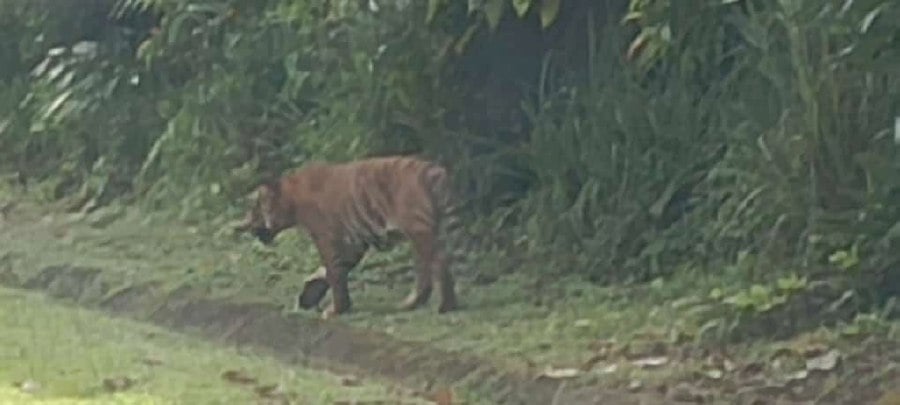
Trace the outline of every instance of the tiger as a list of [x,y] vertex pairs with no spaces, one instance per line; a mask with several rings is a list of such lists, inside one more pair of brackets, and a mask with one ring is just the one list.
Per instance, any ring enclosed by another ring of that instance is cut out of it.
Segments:
[[322,265],[317,273],[310,277],[297,297],[297,306],[308,310],[316,307],[330,288],[332,301],[322,312],[323,320],[335,317],[352,309],[348,287],[348,274],[371,248],[382,251],[391,249],[404,239],[411,242],[415,261],[415,281],[411,293],[397,305],[397,310],[413,310],[428,302],[435,283],[440,295],[438,313],[442,314],[459,309],[447,246],[447,233],[457,217],[447,168],[435,162],[414,156],[395,155],[335,163],[317,161],[309,163],[290,173],[264,181],[255,188],[252,205],[242,220],[233,227],[236,232],[249,232],[264,245],[271,245],[279,233],[290,228],[304,229],[316,247]]

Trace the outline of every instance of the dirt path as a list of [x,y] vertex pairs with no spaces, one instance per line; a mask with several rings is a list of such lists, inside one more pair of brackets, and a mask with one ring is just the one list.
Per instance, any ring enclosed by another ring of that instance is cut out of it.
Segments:
[[670,403],[660,397],[647,394],[634,394],[584,387],[567,388],[563,381],[551,379],[535,379],[531,376],[502,370],[479,358],[440,351],[418,343],[401,341],[369,331],[359,331],[336,322],[318,322],[284,316],[279,308],[269,304],[232,302],[201,298],[197,292],[185,289],[167,294],[152,285],[135,286],[117,290],[101,281],[102,269],[69,265],[46,267],[31,278],[20,280],[14,273],[6,272],[1,282],[7,286],[42,291],[55,298],[69,300],[180,331],[235,345],[253,347],[272,353],[278,358],[289,362],[310,364],[341,372],[355,372],[387,378],[432,397],[441,392],[457,387],[489,403],[520,404],[657,404]]

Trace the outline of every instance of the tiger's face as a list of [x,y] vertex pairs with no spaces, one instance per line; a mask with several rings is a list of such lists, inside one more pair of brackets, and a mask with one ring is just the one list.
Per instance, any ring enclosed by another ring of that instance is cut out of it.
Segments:
[[280,187],[277,183],[267,184],[260,185],[256,190],[253,204],[243,220],[234,229],[238,232],[249,232],[265,245],[271,245],[278,234],[294,224],[290,219],[290,212],[280,198]]

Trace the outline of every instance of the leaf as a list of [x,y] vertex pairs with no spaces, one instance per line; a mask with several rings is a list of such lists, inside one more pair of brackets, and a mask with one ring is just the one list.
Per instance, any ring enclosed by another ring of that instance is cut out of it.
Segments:
[[632,361],[632,364],[638,367],[643,368],[649,368],[662,366],[668,363],[669,361],[668,357],[662,356],[657,356],[653,357],[648,357]]
[[467,29],[461,37],[459,38],[454,46],[454,51],[458,54],[462,54],[465,50],[466,47],[477,31],[479,26],[478,24],[471,24]]
[[512,4],[515,11],[518,17],[523,17],[527,13],[530,8],[531,4],[531,0],[512,0]]
[[135,380],[124,375],[123,377],[105,378],[102,383],[105,390],[109,392],[117,392],[127,390],[135,384]]
[[345,376],[341,378],[341,385],[345,387],[353,387],[360,386],[362,382],[358,377],[354,376]]
[[545,377],[553,379],[564,379],[573,378],[581,375],[581,370],[574,368],[556,368],[549,367],[537,377]]
[[487,0],[483,8],[484,10],[485,16],[488,22],[489,26],[492,31],[496,29],[503,14],[504,8],[505,10],[506,0]]
[[22,382],[17,382],[13,384],[16,388],[25,393],[33,394],[41,390],[41,385],[37,382],[33,380],[26,380]]
[[444,4],[444,0],[429,0],[425,21],[430,24],[440,9]]
[[268,398],[272,399],[279,398],[283,398],[285,394],[284,390],[281,385],[277,384],[271,384],[267,385],[262,385],[256,386],[253,390],[255,394],[262,398]]
[[444,388],[436,391],[431,397],[432,401],[433,401],[438,405],[449,405],[453,404],[453,398],[454,396],[452,391],[448,388]]
[[613,373],[618,370],[618,365],[614,363],[612,363],[608,365],[599,369],[598,372],[602,374],[609,374]]
[[630,391],[635,391],[640,390],[643,386],[643,385],[642,381],[638,380],[635,379],[630,381],[627,387]]
[[649,35],[645,32],[641,32],[631,43],[626,53],[626,60],[630,61],[634,60],[637,55],[642,51],[649,41]]
[[809,373],[807,370],[800,370],[793,373],[789,374],[785,376],[785,379],[789,381],[799,381],[804,380],[808,377]]
[[833,349],[819,356],[806,360],[806,369],[810,371],[829,371],[834,369],[838,365],[841,355],[839,351],[835,349]]
[[59,108],[72,94],[72,90],[66,90],[57,96],[50,104],[45,111],[41,118],[42,120],[46,120],[56,112]]
[[540,14],[542,28],[546,28],[550,26],[556,19],[558,15],[561,0],[542,0]]
[[590,326],[592,322],[588,319],[579,319],[574,322],[574,326],[577,328],[585,328]]
[[860,33],[864,34],[867,33],[872,24],[881,12],[884,5],[880,5],[868,13],[866,15],[862,21],[860,25]]
[[258,381],[254,377],[247,375],[245,372],[237,370],[228,370],[223,372],[221,376],[224,380],[234,383],[239,384],[254,384]]
[[483,9],[485,0],[468,0],[468,5],[467,10],[470,15],[475,11]]
[[144,357],[140,362],[145,365],[153,367],[154,366],[158,366],[164,364],[161,360],[149,357]]

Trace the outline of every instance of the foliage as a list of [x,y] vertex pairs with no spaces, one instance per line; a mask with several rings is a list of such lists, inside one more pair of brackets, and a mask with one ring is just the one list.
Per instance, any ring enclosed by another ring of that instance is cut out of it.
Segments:
[[[36,179],[56,177],[55,197],[77,193],[80,208],[90,209],[126,192],[151,205],[180,208],[185,216],[227,214],[257,180],[313,158],[344,159],[385,153],[420,152],[450,164],[473,208],[473,229],[487,246],[540,257],[554,268],[579,271],[595,280],[650,280],[681,268],[720,270],[749,289],[780,276],[774,268],[811,269],[840,266],[833,274],[880,297],[894,292],[899,211],[892,202],[900,186],[898,160],[890,132],[900,105],[900,79],[893,70],[900,60],[900,7],[888,0],[825,1],[590,0],[362,1],[101,0],[52,11],[14,1],[0,11],[2,23],[0,105],[12,113],[0,119],[2,169],[24,171]],[[764,296],[757,287],[742,302]]]

